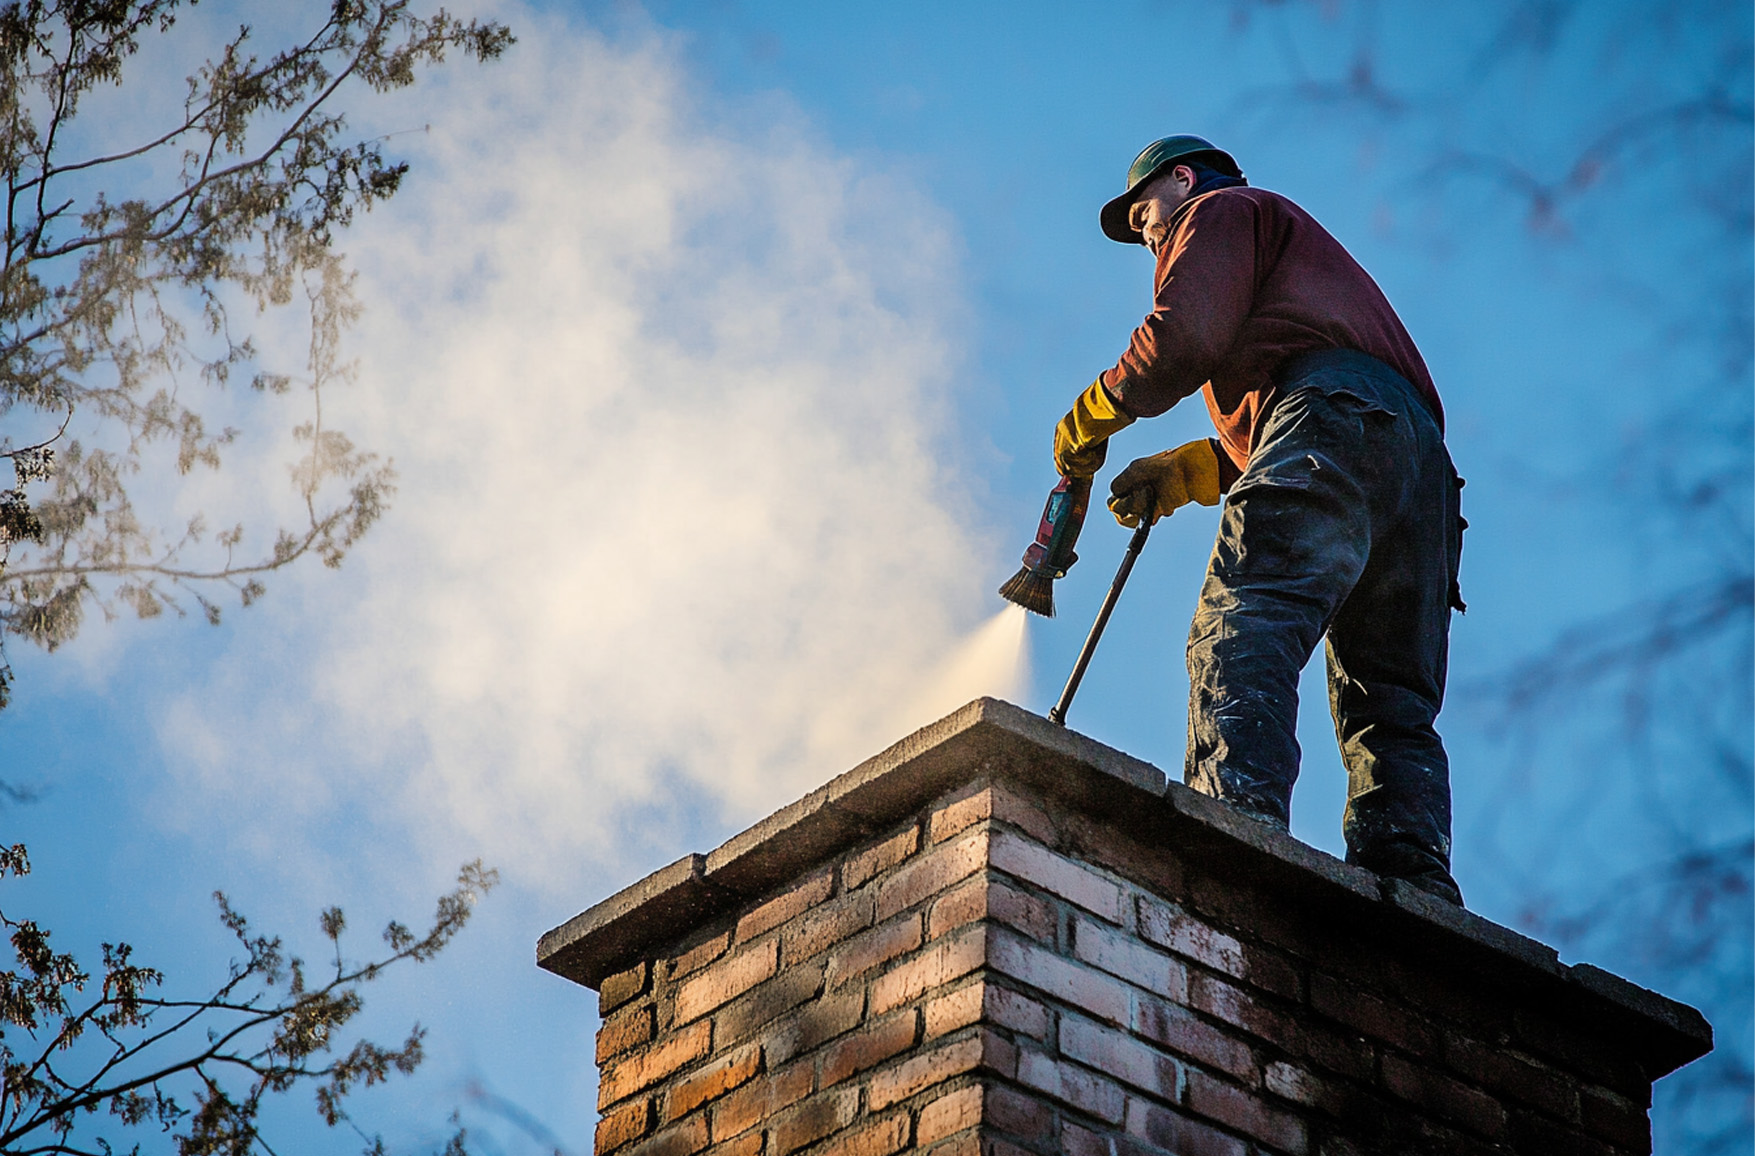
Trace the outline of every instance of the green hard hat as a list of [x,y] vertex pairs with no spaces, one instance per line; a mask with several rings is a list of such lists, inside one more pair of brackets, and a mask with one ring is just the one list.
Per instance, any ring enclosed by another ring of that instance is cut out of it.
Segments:
[[1129,213],[1140,189],[1162,171],[1180,161],[1184,162],[1197,157],[1212,167],[1238,177],[1243,175],[1235,160],[1227,153],[1203,138],[1195,135],[1182,134],[1169,136],[1153,142],[1138,154],[1128,170],[1126,191],[1103,206],[1100,215],[1100,224],[1106,236],[1120,243],[1142,244],[1144,238],[1128,224]]

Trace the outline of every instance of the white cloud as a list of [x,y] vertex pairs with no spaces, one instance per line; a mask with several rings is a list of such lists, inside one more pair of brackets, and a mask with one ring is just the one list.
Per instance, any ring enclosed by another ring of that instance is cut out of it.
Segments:
[[553,867],[614,854],[617,812],[677,790],[726,822],[742,822],[801,793],[962,700],[1021,687],[1022,622],[1010,614],[978,627],[1009,554],[980,527],[950,432],[960,367],[958,245],[946,215],[905,182],[839,155],[771,105],[763,123],[721,128],[661,37],[627,48],[549,18],[515,12],[521,44],[499,65],[449,67],[442,82],[417,89],[405,113],[429,124],[406,189],[350,240],[368,313],[351,342],[362,369],[340,425],[397,460],[402,487],[391,516],[347,565],[353,599],[340,602],[319,574],[304,585],[328,610],[285,630],[302,638],[276,687],[242,654],[225,677],[183,697],[163,731],[169,752],[203,790],[268,798],[278,789],[321,811],[369,797],[424,830],[457,835],[504,866]]

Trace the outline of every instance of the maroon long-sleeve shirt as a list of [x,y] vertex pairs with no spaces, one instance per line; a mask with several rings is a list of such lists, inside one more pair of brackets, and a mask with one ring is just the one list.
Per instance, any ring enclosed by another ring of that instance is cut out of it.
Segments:
[[1437,391],[1420,353],[1379,287],[1333,236],[1296,204],[1277,193],[1250,187],[1218,189],[1188,200],[1173,216],[1171,237],[1158,253],[1154,308],[1133,334],[1129,349],[1101,378],[1106,389],[1135,417],[1155,416],[1200,389],[1227,455],[1239,471],[1245,468],[1258,433],[1275,403],[1274,372],[1291,356],[1313,350],[1344,347],[1376,357],[1400,373],[1427,399],[1442,429],[1443,415]]

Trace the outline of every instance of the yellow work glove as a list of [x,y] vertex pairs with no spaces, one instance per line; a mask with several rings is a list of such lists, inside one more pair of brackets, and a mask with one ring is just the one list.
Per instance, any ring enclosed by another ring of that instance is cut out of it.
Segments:
[[1111,435],[1131,424],[1136,419],[1124,412],[1098,379],[1082,394],[1056,428],[1054,440],[1054,457],[1056,468],[1064,478],[1091,478],[1102,466],[1106,457],[1106,442]]
[[1133,461],[1112,480],[1109,509],[1124,527],[1135,528],[1147,513],[1153,523],[1192,501],[1205,506],[1217,505],[1221,499],[1220,467],[1216,445],[1211,439],[1201,439],[1159,454]]

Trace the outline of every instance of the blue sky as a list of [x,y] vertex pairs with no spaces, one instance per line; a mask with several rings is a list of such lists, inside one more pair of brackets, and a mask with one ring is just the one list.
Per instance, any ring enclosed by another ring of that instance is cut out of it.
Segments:
[[[1679,432],[1678,399],[1708,393],[1724,349],[1721,285],[1747,285],[1749,263],[1696,202],[1747,153],[1748,122],[1704,125],[1677,147],[1613,149],[1599,179],[1565,183],[1588,143],[1718,85],[1748,109],[1749,13],[1726,6],[1569,5],[1121,4],[799,5],[655,1],[645,5],[493,5],[523,39],[498,65],[453,64],[429,83],[353,113],[362,132],[387,132],[415,166],[405,191],[348,235],[367,313],[351,340],[360,379],[324,405],[403,471],[398,503],[342,570],[292,574],[218,630],[177,622],[98,621],[53,657],[12,649],[20,687],[0,726],[9,774],[42,785],[42,801],[6,812],[38,868],[15,899],[82,955],[119,936],[194,985],[223,951],[207,894],[220,886],[265,926],[311,934],[319,907],[339,901],[358,928],[422,913],[461,860],[483,855],[507,880],[441,961],[372,993],[385,1035],[413,1016],[431,1027],[431,1061],[411,1090],[361,1113],[412,1151],[476,1079],[538,1117],[575,1152],[590,1144],[592,998],[530,965],[536,934],[684,851],[706,848],[966,697],[994,691],[1046,713],[1120,557],[1126,532],[1093,519],[1054,621],[1028,624],[1027,670],[1012,672],[983,631],[1052,483],[1049,433],[1074,395],[1115,358],[1150,299],[1150,256],[1102,238],[1095,217],[1140,146],[1171,131],[1199,131],[1231,149],[1255,183],[1293,196],[1346,243],[1393,300],[1439,382],[1470,519],[1445,731],[1455,770],[1458,877],[1474,909],[1517,926],[1661,855],[1653,814],[1677,810],[1704,844],[1749,837],[1747,781],[1702,772],[1686,735],[1662,732],[1630,760],[1621,702],[1587,694],[1521,746],[1493,727],[1493,679],[1573,625],[1746,557],[1747,501],[1732,501],[1729,532],[1650,500],[1658,463],[1747,477],[1748,401],[1710,402]],[[1184,730],[1182,643],[1217,514],[1191,508],[1155,531],[1072,713],[1074,727],[1174,771]],[[251,430],[229,472],[157,494],[166,509],[283,507],[287,412],[227,399]],[[1343,784],[1315,667],[1306,680],[1295,834],[1337,853]],[[1722,1040],[1748,1064],[1747,948],[1738,939],[1696,983],[1604,941],[1589,958],[1687,998],[1722,1001]],[[1112,464],[1205,434],[1205,413],[1186,405],[1118,437]],[[1728,661],[1730,762],[1748,767],[1747,669],[1732,645]],[[1560,192],[1551,220],[1479,163],[1505,161]],[[497,1151],[526,1151],[517,1129],[475,1106],[468,1116]],[[297,319],[263,319],[269,352],[297,349]]]

